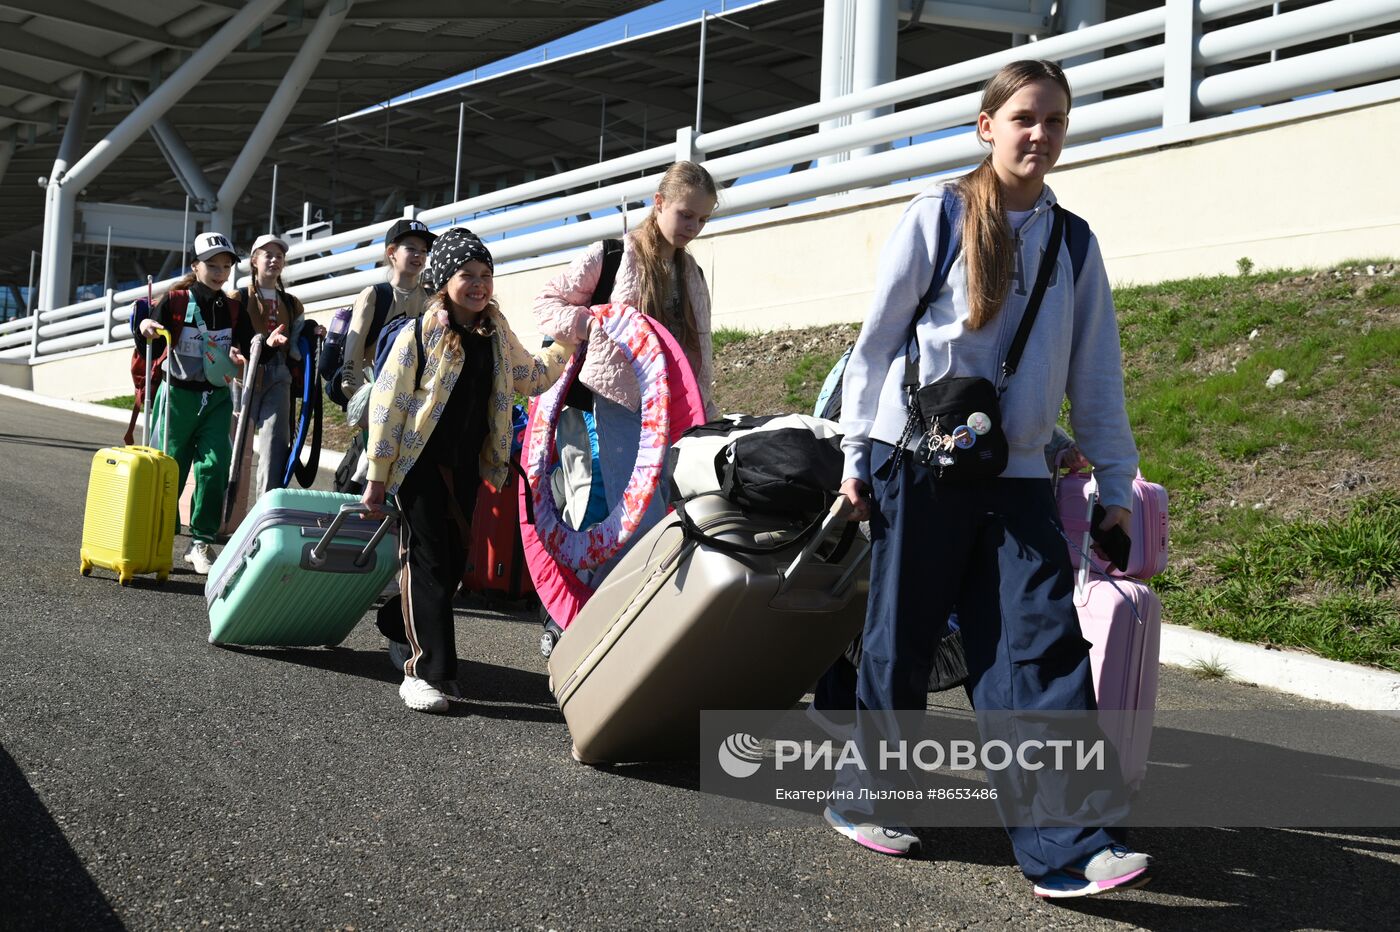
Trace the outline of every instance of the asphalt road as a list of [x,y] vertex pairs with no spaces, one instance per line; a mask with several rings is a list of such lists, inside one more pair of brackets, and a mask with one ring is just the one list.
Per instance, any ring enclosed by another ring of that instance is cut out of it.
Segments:
[[[0,398],[0,929],[886,928],[967,929],[1380,929],[1400,915],[1400,831],[1140,829],[1133,842],[1157,857],[1154,884],[1144,890],[1057,907],[1033,899],[1000,829],[932,830],[919,859],[885,859],[841,839],[814,816],[808,826],[749,830],[704,819],[693,763],[591,770],[570,760],[568,733],[547,689],[534,623],[524,615],[463,608],[458,615],[458,645],[467,700],[446,717],[415,714],[402,707],[382,640],[366,623],[338,650],[228,650],[209,647],[201,578],[180,570],[162,590],[146,583],[122,590],[110,574],[78,575],[78,556],[88,463],[95,448],[118,441],[120,425]],[[1165,669],[1160,704],[1173,708],[1316,708],[1312,702]]]

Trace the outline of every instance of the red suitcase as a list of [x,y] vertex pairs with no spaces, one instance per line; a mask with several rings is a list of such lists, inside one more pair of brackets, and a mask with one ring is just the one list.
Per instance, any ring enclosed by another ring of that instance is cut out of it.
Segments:
[[525,562],[518,518],[518,464],[513,463],[509,479],[500,490],[494,491],[483,483],[479,491],[471,522],[472,539],[469,544],[467,565],[463,578],[463,587],[466,591],[497,595],[514,601],[534,594],[535,590]]

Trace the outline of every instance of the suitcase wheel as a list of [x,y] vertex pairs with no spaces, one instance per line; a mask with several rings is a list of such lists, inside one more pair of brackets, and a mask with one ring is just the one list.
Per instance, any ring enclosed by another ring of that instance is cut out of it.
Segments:
[[124,587],[130,585],[133,577],[130,575],[119,575],[118,580],[120,585]]
[[547,629],[541,634],[539,645],[541,655],[547,660],[551,655],[559,637],[552,631]]
[[93,568],[93,564],[85,559],[80,562],[80,573],[84,576],[90,576]]

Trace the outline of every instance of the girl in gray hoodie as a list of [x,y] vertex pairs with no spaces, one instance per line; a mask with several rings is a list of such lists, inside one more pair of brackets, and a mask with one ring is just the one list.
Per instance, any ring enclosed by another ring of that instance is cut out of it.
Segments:
[[[1089,653],[1075,613],[1071,564],[1061,536],[1044,453],[1066,396],[1074,435],[1097,475],[1108,524],[1127,525],[1137,456],[1124,405],[1120,347],[1110,289],[1098,245],[1083,223],[1061,211],[1044,178],[1059,157],[1068,124],[1071,93],[1062,71],[1050,61],[1019,61],[1004,67],[985,87],[976,131],[991,152],[973,172],[913,199],[882,252],[873,305],[845,372],[843,390],[844,493],[858,517],[870,519],[873,544],[870,597],[858,683],[856,739],[867,760],[879,759],[877,745],[901,738],[894,710],[923,710],[933,651],[951,611],[957,612],[967,656],[969,693],[978,712],[1095,709]],[[1073,777],[1042,770],[1031,779],[1023,773],[990,774],[1018,861],[1039,897],[1082,896],[1146,883],[1149,857],[1127,848],[1117,830],[1101,828],[1121,816],[1126,797],[1117,787],[1088,801]],[[873,850],[896,855],[911,853],[919,839],[857,791],[853,799],[828,806],[825,818],[839,832]],[[1002,390],[997,402],[965,413],[945,432],[931,430],[906,387],[979,376]],[[944,470],[955,452],[991,448],[996,429],[1006,437],[1006,464],[999,474],[957,478]],[[1041,301],[1014,374],[1000,371],[1039,279],[1044,278]],[[853,791],[879,782],[902,788],[909,775],[873,776],[840,772]],[[1038,818],[1017,819],[1011,803],[1019,798]],[[980,714],[984,740],[995,737]],[[1078,249],[1064,235],[1078,233]]]

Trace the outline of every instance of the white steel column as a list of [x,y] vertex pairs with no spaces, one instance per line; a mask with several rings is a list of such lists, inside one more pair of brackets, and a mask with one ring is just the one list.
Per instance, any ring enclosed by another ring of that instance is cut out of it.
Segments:
[[1164,37],[1165,56],[1163,82],[1165,92],[1162,125],[1166,127],[1184,125],[1192,121],[1195,86],[1202,74],[1195,64],[1196,49],[1201,34],[1199,0],[1176,0],[1165,5],[1166,19]]
[[212,219],[213,229],[232,235],[234,207],[310,79],[315,69],[353,5],[353,0],[344,0],[340,3],[326,2],[319,16],[238,157],[220,186],[217,195],[217,207]]
[[56,158],[47,181],[45,195],[45,214],[41,258],[38,309],[48,309],[67,301],[70,283],[73,230],[77,188],[64,189],[62,181],[82,145],[92,104],[93,81],[89,73],[83,72],[80,76],[64,133]]
[[[890,82],[896,77],[897,34],[899,23],[899,0],[860,0],[856,5],[855,27],[853,39],[852,90],[858,92]],[[893,107],[884,107],[853,114],[851,118],[853,123],[863,122],[893,112]],[[862,149],[852,153],[855,157],[889,149],[888,144]]]
[[78,192],[113,162],[259,25],[284,0],[250,0],[245,6],[231,18],[197,51],[141,104],[59,178],[50,180],[50,193],[54,209],[51,216],[47,202],[39,294],[39,310],[50,310],[67,300],[68,266],[71,260],[73,212]]
[[[1060,0],[1061,10],[1061,28],[1063,33],[1070,33],[1103,23],[1106,15],[1106,0]],[[1068,58],[1061,63],[1066,69],[1078,65],[1100,60],[1104,57],[1102,50]],[[1081,106],[1102,100],[1102,92],[1076,96],[1076,104]]]
[[[852,92],[852,79],[855,0],[825,0],[823,20],[820,89],[820,100],[824,103]],[[851,123],[848,115],[821,122],[820,128],[822,132],[841,128]],[[819,158],[818,165],[827,165],[844,161],[848,158],[848,153],[837,153]]]
[[162,117],[153,124],[150,131],[177,180],[195,202],[198,210],[203,211],[211,210],[217,202],[217,194],[178,131],[166,118]]

